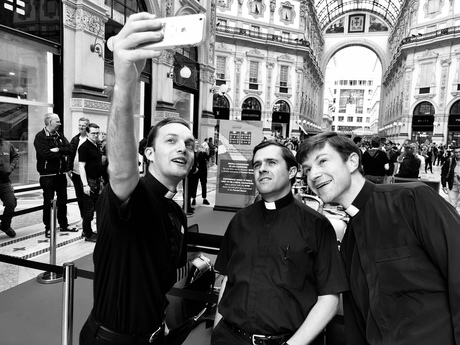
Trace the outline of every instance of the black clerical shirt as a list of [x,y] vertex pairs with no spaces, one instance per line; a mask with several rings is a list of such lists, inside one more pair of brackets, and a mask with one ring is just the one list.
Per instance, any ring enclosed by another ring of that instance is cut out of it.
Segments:
[[336,234],[330,222],[322,215],[297,200],[290,193],[272,204],[261,200],[237,212],[227,228],[215,266],[218,271],[229,277],[219,307],[219,312],[225,320],[251,333],[271,335],[275,334],[294,333],[304,321],[320,295],[337,294],[348,288],[342,261],[338,251]]
[[95,274],[94,281],[94,303],[93,314],[102,325],[113,331],[130,334],[145,334],[155,331],[161,324],[167,302],[165,296],[176,281],[176,268],[184,265],[186,260],[186,218],[180,206],[172,199],[173,194],[147,171],[146,177],[141,178],[130,199],[121,205],[109,184],[103,191],[97,204],[97,218],[98,238],[94,253]]
[[347,344],[359,345],[363,344],[408,345],[432,345],[436,344],[449,345],[460,345],[460,217],[453,207],[431,188],[424,184],[418,183],[375,185],[367,180],[364,186],[351,205],[360,210],[351,219],[341,246],[341,253],[344,259],[350,283],[350,292],[344,293],[344,310]]

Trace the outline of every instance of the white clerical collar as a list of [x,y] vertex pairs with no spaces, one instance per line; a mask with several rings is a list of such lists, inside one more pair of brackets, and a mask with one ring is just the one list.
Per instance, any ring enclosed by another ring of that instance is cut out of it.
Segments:
[[359,209],[353,205],[350,205],[347,209],[343,210],[351,217],[354,217],[359,211]]
[[268,202],[264,201],[265,207],[266,209],[271,210],[275,210],[276,208],[276,202]]
[[168,190],[164,196],[164,197],[168,199],[171,199],[177,194]]

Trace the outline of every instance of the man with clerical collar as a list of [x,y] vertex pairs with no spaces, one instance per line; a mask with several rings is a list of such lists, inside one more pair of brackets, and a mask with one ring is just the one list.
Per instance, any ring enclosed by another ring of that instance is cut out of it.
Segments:
[[255,147],[253,153],[253,164],[255,185],[262,199],[237,212],[227,229],[215,265],[216,270],[224,276],[220,292],[218,309],[211,341],[211,345],[246,344],[250,343],[265,344],[323,344],[318,335],[337,312],[340,293],[348,289],[343,264],[340,258],[335,231],[329,221],[322,215],[293,197],[291,190],[291,181],[296,176],[298,165],[291,151],[285,146],[273,141],[265,141]]
[[297,160],[301,165],[309,186],[325,203],[339,203],[351,217],[341,245],[341,250],[350,284],[350,291],[344,294],[344,311],[346,343],[356,345],[378,344],[407,345],[460,344],[460,221],[460,217],[453,207],[432,188],[420,182],[377,185],[365,180],[362,172],[359,148],[348,138],[333,132],[326,132],[305,140],[297,154]]
[[187,218],[179,205],[172,199],[180,181],[186,177],[193,163],[194,149],[194,138],[187,122],[179,117],[166,118],[155,125],[148,135],[145,152],[148,163],[146,176],[139,178],[135,113],[136,92],[140,76],[148,59],[158,57],[160,52],[138,48],[143,43],[160,41],[162,37],[162,24],[153,14],[139,13],[130,16],[121,31],[113,37],[115,82],[113,97],[107,129],[107,144],[109,183],[103,190],[97,203],[97,240],[93,256],[94,262],[93,309],[80,334],[80,344],[165,344],[165,309],[168,303],[166,295],[176,281],[177,269],[186,263],[186,238]]

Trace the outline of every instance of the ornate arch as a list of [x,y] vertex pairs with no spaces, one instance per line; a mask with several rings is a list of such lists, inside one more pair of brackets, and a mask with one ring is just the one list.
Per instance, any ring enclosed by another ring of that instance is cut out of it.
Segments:
[[147,6],[147,10],[150,14],[151,13],[161,16],[161,8],[159,2],[159,0],[145,0],[145,2]]
[[361,46],[367,48],[371,50],[376,54],[379,59],[381,63],[383,72],[387,71],[389,65],[389,61],[388,61],[386,52],[378,45],[371,40],[363,39],[359,39],[349,40],[348,38],[344,38],[342,42],[338,43],[330,48],[324,55],[324,58],[321,67],[321,71],[326,71],[327,65],[334,54],[343,49],[352,46]]

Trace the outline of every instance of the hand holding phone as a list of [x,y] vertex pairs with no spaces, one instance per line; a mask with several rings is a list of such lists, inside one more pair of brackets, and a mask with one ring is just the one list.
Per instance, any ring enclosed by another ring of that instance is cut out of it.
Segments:
[[[158,42],[141,44],[137,48],[148,50],[161,50],[185,46],[197,46],[203,43],[205,36],[205,28],[206,18],[204,14],[195,14],[193,15],[188,15],[171,17],[159,18],[157,19],[162,25],[163,40]],[[106,43],[109,50],[113,51],[113,39],[111,36]]]

